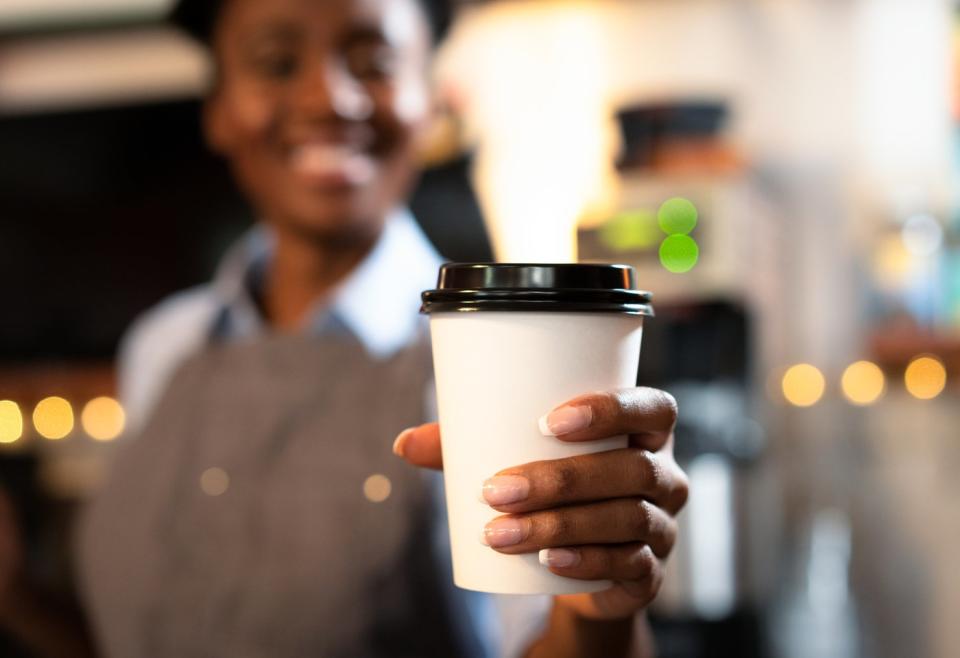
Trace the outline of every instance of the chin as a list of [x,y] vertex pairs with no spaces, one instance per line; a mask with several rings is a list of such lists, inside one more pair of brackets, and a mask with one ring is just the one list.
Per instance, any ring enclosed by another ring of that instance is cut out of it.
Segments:
[[287,228],[308,238],[326,242],[333,241],[353,242],[359,240],[372,240],[378,236],[384,225],[387,213],[352,203],[324,203],[322,208],[304,209],[286,215],[291,218],[285,223]]

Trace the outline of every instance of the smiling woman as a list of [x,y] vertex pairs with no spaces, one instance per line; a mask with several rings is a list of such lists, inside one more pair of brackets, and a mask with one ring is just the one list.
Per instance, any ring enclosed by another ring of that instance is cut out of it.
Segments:
[[427,118],[427,27],[417,18],[418,7],[412,2],[389,3],[385,9],[363,3],[335,3],[322,13],[306,9],[307,3],[291,1],[264,3],[240,0],[226,4],[217,27],[211,34],[219,71],[205,110],[207,138],[214,150],[226,157],[239,181],[277,233],[278,249],[285,251],[305,236],[366,245],[379,232],[385,215],[412,184],[416,143]]
[[[107,655],[222,653],[224,636],[246,655],[260,646],[267,655],[479,656],[479,642],[500,643],[469,624],[454,622],[444,605],[443,562],[431,558],[422,479],[389,453],[389,439],[400,427],[422,422],[428,366],[417,315],[419,291],[432,285],[439,260],[402,207],[417,170],[415,153],[429,112],[427,73],[432,39],[422,6],[413,0],[372,0],[316,3],[299,0],[184,1],[176,15],[211,49],[217,70],[202,108],[206,141],[227,162],[261,222],[227,257],[214,284],[170,299],[137,323],[125,342],[121,360],[121,393],[134,436],[90,511],[82,540],[81,572],[97,635]],[[539,601],[525,614],[531,621],[503,640],[507,655],[530,643],[542,620]],[[405,384],[371,407],[368,393],[388,381]],[[172,463],[155,456],[183,439],[193,446]],[[214,610],[214,633],[193,610]],[[204,348],[212,343],[231,352],[223,362]],[[306,423],[291,435],[281,429],[298,417]],[[124,585],[112,579],[121,561]],[[269,364],[279,357],[286,364],[277,372]],[[155,531],[168,538],[160,545],[151,539]],[[245,601],[240,610],[226,599]],[[270,446],[270,458],[255,447]]]
[[[399,427],[422,422],[428,365],[417,314],[419,292],[432,284],[439,260],[402,206],[417,172],[416,150],[429,115],[428,67],[432,40],[423,7],[414,0],[360,0],[353,2],[306,2],[302,0],[184,0],[175,16],[210,48],[216,71],[202,107],[204,136],[212,149],[225,160],[260,222],[227,256],[213,283],[169,299],[136,323],[122,349],[120,391],[133,436],[90,510],[82,534],[81,572],[97,635],[109,656],[236,652],[255,655],[471,656],[479,629],[457,629],[442,602],[446,594],[431,558],[423,479],[389,453],[389,440]],[[512,642],[522,646],[540,626],[531,622]],[[402,382],[381,399],[368,394],[387,382]],[[378,473],[391,488],[370,486],[370,473]]]

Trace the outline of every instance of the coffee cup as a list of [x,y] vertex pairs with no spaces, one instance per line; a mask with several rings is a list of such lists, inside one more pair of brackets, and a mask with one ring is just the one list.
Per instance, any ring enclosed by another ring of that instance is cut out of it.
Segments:
[[644,318],[652,315],[649,293],[636,290],[633,268],[622,265],[578,264],[445,264],[440,271],[437,289],[424,292],[422,312],[429,314],[455,585],[475,591],[515,594],[566,594],[599,591],[610,587],[610,581],[587,581],[557,576],[540,563],[537,554],[505,555],[481,543],[483,527],[499,514],[480,497],[484,481],[503,469],[531,462],[556,459],[626,447],[626,437],[574,443],[543,435],[537,421],[555,406],[584,393],[633,387],[636,383]]

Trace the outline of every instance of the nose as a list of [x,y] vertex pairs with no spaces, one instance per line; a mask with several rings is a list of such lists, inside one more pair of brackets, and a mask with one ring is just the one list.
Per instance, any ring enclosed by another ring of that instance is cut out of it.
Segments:
[[296,88],[296,105],[306,119],[329,120],[364,121],[373,114],[374,104],[369,92],[350,74],[335,62],[324,59],[317,59],[306,67]]

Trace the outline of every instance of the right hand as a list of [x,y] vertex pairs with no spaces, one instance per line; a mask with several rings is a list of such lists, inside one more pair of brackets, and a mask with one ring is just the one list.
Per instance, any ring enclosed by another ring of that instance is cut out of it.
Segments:
[[12,502],[6,492],[0,488],[0,620],[5,617],[9,607],[16,604],[17,592],[22,582],[24,563],[24,554],[23,543]]

